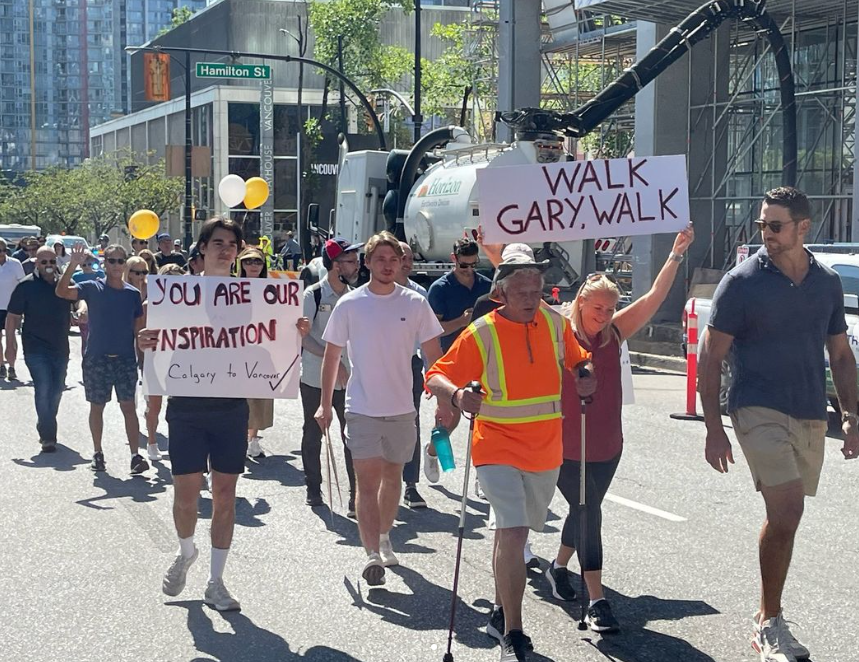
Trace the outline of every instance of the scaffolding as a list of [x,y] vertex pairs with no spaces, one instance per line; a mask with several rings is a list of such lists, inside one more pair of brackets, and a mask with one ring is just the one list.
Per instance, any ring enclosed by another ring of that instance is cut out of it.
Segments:
[[494,115],[497,108],[499,64],[498,38],[499,0],[471,0],[467,28],[464,41],[464,58],[471,66],[472,78],[471,83],[471,136],[479,141],[489,141],[494,139]]
[[[843,0],[839,9],[824,16],[802,13],[811,3],[792,4],[789,11],[774,15],[790,47],[796,88],[798,139],[798,168],[797,185],[812,201],[814,225],[808,243],[858,240],[852,233],[857,58],[856,54],[857,0]],[[762,192],[781,184],[781,118],[776,71],[765,39],[739,23],[731,27],[728,47],[730,64],[726,97],[716,89],[718,77],[712,76],[713,89],[706,103],[689,104],[689,138],[705,113],[711,127],[711,159],[716,158],[717,146],[726,143],[726,167],[705,169],[710,181],[690,182],[690,200],[708,203],[714,228],[707,263],[698,266],[726,269],[733,265],[737,246],[756,241],[754,223],[758,216]],[[717,67],[718,47],[713,49],[712,68]]]
[[[778,79],[766,37],[742,23],[732,23],[711,36],[712,47],[692,49],[686,134],[690,167],[690,203],[699,213],[705,208],[712,222],[709,243],[705,256],[690,267],[728,268],[733,264],[737,246],[756,241],[754,226],[763,192],[782,183],[781,118]],[[768,5],[790,48],[796,88],[799,162],[797,185],[812,201],[815,224],[807,242],[859,241],[852,232],[857,80],[857,24],[859,0],[774,0]],[[589,10],[573,10],[571,0],[543,0],[549,24],[563,39],[548,38],[543,48],[548,80],[557,90],[545,102],[566,109],[580,106],[591,92],[580,88],[580,81],[563,78],[565,66],[579,72],[582,62],[598,68],[606,84],[613,79],[613,73],[635,59],[637,21],[657,21],[671,28],[699,5],[701,0],[606,0],[589,4]],[[596,149],[578,150],[580,157],[619,156],[603,148],[624,133],[631,137],[634,127],[633,101],[600,127]],[[556,13],[575,11],[575,20],[568,19],[559,28]],[[702,79],[709,88],[705,94],[700,93]],[[692,97],[693,82],[698,92]]]

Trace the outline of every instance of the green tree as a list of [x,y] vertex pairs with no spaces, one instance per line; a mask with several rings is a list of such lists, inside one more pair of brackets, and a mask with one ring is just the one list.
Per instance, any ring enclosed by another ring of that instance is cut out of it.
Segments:
[[128,150],[89,159],[76,168],[68,169],[57,167],[40,172],[28,172],[23,175],[25,186],[17,187],[0,202],[0,218],[5,223],[35,224],[41,226],[44,233],[60,233],[97,236],[127,222],[131,214],[139,209],[150,209],[160,216],[178,209],[184,187],[181,178],[170,178],[165,175],[165,164],[163,160],[152,163]]
[[[423,109],[426,114],[446,117],[453,123],[458,124],[465,89],[469,88],[472,94],[482,100],[492,100],[492,106],[481,111],[491,115],[494,109],[494,89],[490,82],[496,72],[487,70],[493,60],[491,34],[484,39],[476,39],[474,32],[466,22],[445,24],[436,23],[430,33],[447,44],[439,57],[432,61],[422,59],[422,77]],[[482,118],[472,118],[472,130],[479,139],[488,139],[489,135],[484,135],[483,126],[491,126],[491,122],[484,122]]]
[[171,15],[171,25],[163,27],[159,32],[158,36],[165,34],[171,30],[183,24],[191,19],[195,12],[187,6],[180,6],[173,9]]
[[[379,38],[379,25],[385,12],[393,8],[399,8],[408,13],[413,10],[413,0],[316,0],[308,3],[308,17],[315,40],[313,58],[334,68],[338,68],[338,37],[343,37],[343,72],[366,94],[375,87],[389,87],[397,85],[411,70],[413,55],[407,48],[383,45]],[[328,94],[332,80],[326,75],[324,86],[321,119],[327,115]]]

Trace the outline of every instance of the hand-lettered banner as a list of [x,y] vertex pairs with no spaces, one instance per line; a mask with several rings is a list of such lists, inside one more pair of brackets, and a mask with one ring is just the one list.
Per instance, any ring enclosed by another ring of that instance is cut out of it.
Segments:
[[687,177],[684,155],[577,161],[540,165],[511,166],[481,169],[478,173],[480,219],[487,243],[535,242],[557,242],[681,231],[690,221]]
[[205,397],[298,398],[301,338],[295,324],[303,313],[301,281],[288,280],[163,276],[150,276],[148,282],[147,329],[158,329],[158,343],[156,349],[146,351],[144,367],[144,394]]

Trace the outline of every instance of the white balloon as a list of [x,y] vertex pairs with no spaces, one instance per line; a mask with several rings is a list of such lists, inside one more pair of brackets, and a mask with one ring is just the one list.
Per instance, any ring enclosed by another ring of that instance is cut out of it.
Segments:
[[246,192],[246,183],[241,177],[235,174],[229,174],[220,181],[218,188],[219,197],[227,207],[232,208],[243,202]]

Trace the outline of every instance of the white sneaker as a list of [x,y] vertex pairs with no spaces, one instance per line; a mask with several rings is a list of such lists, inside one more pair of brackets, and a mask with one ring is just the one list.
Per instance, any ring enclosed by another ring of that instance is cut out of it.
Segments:
[[379,555],[384,567],[390,567],[399,565],[399,562],[392,548],[392,544],[389,538],[387,539],[380,539]]
[[785,633],[789,632],[782,616],[780,615],[762,622],[755,629],[755,635],[751,645],[759,653],[761,662],[798,662],[796,656],[791,652],[788,638]]
[[204,473],[205,483],[205,487],[210,493],[212,490],[212,476],[211,471]]
[[429,444],[424,446],[423,453],[423,465],[424,473],[428,481],[433,484],[438,483],[440,479],[440,468],[437,456],[431,455],[428,453]]
[[208,582],[204,597],[204,602],[218,611],[240,611],[241,607],[239,601],[232,596],[224,585],[223,580],[219,578]]
[[254,437],[249,440],[247,455],[252,458],[256,458],[264,455],[264,454],[260,446],[260,437]]
[[185,587],[188,569],[197,560],[199,553],[195,545],[193,556],[189,557],[185,557],[180,552],[176,557],[164,576],[162,583],[162,589],[165,594],[174,597],[179,595]]
[[157,444],[148,444],[147,449],[147,453],[149,461],[160,461],[162,458],[161,454],[158,448]]
[[479,479],[475,478],[474,485],[475,496],[479,499],[486,501],[486,497],[479,483]]
[[[780,615],[780,621],[782,629],[782,641],[786,644],[789,651],[797,660],[806,660],[810,658],[810,652],[807,647],[797,640],[790,630],[788,622]],[[760,654],[762,646],[759,642],[760,638],[761,625],[759,619],[759,614],[756,614],[753,620],[753,630],[754,634],[752,642],[752,647]]]
[[526,567],[530,569],[534,569],[539,568],[540,564],[540,560],[532,551],[530,542],[527,540],[524,549],[524,560]]

